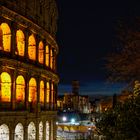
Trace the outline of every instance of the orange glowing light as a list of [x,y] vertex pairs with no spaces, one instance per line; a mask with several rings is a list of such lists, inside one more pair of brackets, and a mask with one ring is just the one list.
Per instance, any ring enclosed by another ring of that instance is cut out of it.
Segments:
[[31,102],[36,102],[37,86],[36,81],[34,78],[31,78],[29,82],[29,94],[28,101]]
[[42,40],[39,44],[39,53],[38,58],[40,63],[43,64],[44,58],[44,46]]
[[1,43],[1,46],[0,50],[3,50],[7,52],[10,52],[11,48],[11,32],[10,28],[7,23],[2,23],[1,26],[1,34],[0,35],[2,36],[0,41],[1,41],[0,45]]
[[22,77],[21,75],[17,77],[16,82],[16,100],[19,101],[24,101],[25,97],[25,81],[23,77],[23,75]]
[[30,59],[35,60],[36,58],[36,42],[34,36],[35,35],[30,35],[29,40],[28,44],[29,42],[28,47],[28,55]]
[[50,86],[49,82],[47,82],[47,86],[46,97],[46,102],[49,103],[50,99],[49,100],[50,96]]
[[44,103],[44,82],[42,80],[40,83],[40,102],[43,103]]
[[19,56],[24,56],[25,48],[25,38],[23,32],[20,30],[19,29],[16,33],[16,40],[17,46],[17,50],[16,54],[21,55]]
[[6,102],[10,102],[11,100],[11,79],[10,75],[6,72],[3,72],[0,77],[1,79],[1,88],[0,97],[1,101]]
[[49,66],[49,46],[47,44],[46,49],[46,58],[45,62],[46,66]]

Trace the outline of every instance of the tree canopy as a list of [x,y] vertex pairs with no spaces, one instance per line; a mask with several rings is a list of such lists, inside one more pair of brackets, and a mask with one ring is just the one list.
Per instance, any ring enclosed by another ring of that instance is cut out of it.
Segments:
[[128,99],[123,103],[119,103],[116,105],[114,109],[113,108],[103,113],[101,118],[99,122],[96,125],[102,135],[106,136],[106,139],[109,140],[139,140],[140,138],[140,96],[138,96],[134,98],[132,97]]
[[114,81],[129,81],[140,80],[140,39],[140,17],[130,17],[128,18],[121,18],[118,22],[116,30],[116,40],[114,44],[113,45],[115,46],[116,50],[116,52],[112,53],[107,59],[108,63],[106,66],[109,72],[109,80]]

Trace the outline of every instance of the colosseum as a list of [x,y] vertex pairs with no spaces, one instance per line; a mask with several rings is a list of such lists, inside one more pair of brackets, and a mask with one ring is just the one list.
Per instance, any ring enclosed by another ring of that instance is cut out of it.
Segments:
[[0,140],[56,140],[56,129],[57,109],[56,105],[57,91],[57,87],[59,80],[56,69],[56,59],[58,52],[58,46],[55,38],[57,27],[57,23],[58,13],[56,4],[55,0],[0,0]]

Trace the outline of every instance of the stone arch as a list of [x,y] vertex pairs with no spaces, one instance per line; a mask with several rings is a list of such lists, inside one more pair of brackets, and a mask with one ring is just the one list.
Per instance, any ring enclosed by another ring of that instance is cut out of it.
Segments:
[[44,83],[43,79],[40,83],[40,103],[43,104],[44,104]]
[[23,31],[19,29],[18,31],[17,29],[16,36],[16,52],[15,52],[17,55],[24,56],[25,50],[25,37]]
[[0,39],[1,43],[0,41],[0,50],[5,50],[3,51],[10,52],[11,50],[11,31],[9,25],[6,23],[2,23],[0,27],[0,37],[1,35]]
[[34,60],[36,60],[36,43],[34,35],[33,34],[29,36],[28,43],[28,53],[29,59]]
[[42,120],[39,124],[39,140],[43,140],[43,123]]
[[7,125],[6,124],[2,124],[1,126],[0,124],[0,140],[9,140],[9,129]]
[[63,128],[60,126],[58,126],[57,129],[59,131],[63,131]]
[[50,68],[53,69],[53,65],[54,53],[52,48],[50,48]]
[[46,140],[49,140],[50,136],[50,125],[49,121],[46,121]]
[[53,105],[54,101],[54,82],[51,82],[51,102]]
[[36,128],[34,122],[30,122],[28,126],[28,140],[36,140]]
[[43,64],[44,60],[44,45],[42,41],[39,42],[39,45],[38,49],[39,47],[38,53],[38,57],[39,63]]
[[3,102],[10,102],[11,100],[11,78],[10,74],[6,72],[2,72],[0,76],[0,81],[1,89],[0,96],[0,100]]
[[23,76],[21,75],[19,75],[16,80],[16,101],[19,102],[24,102],[25,98],[25,80]]
[[64,128],[64,132],[65,131],[69,132],[69,128],[66,126],[64,126],[63,130]]
[[49,46],[47,45],[45,49],[46,50],[45,53],[45,62],[46,66],[49,66],[49,57],[50,59],[49,54]]
[[35,79],[36,78],[31,78],[29,82],[29,94],[28,101],[31,102],[36,102],[36,99],[37,95],[36,97],[37,91],[37,83]]
[[48,105],[50,101],[50,83],[48,81],[46,84],[47,89],[46,87],[46,101]]
[[24,129],[22,124],[20,123],[18,123],[15,128],[14,140],[24,140]]

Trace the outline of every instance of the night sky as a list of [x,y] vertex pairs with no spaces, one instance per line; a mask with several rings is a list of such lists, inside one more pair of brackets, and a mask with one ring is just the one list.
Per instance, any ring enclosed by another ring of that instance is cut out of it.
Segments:
[[115,34],[114,30],[116,27],[117,20],[121,17],[133,16],[139,14],[139,4],[121,2],[117,1],[112,1],[112,3],[106,2],[99,2],[92,0],[57,0],[59,13],[58,26],[57,38],[57,42],[59,47],[58,64],[58,73],[60,77],[60,80],[58,94],[63,94],[66,92],[71,92],[71,86],[72,80],[79,80],[80,84],[80,94],[89,94],[87,95],[96,94],[111,95],[115,93],[120,93],[121,89],[125,88],[125,84],[117,83],[111,84],[107,82],[107,71],[105,68],[106,60],[105,62],[105,57],[109,54],[115,49],[112,44],[112,42],[115,38]]

